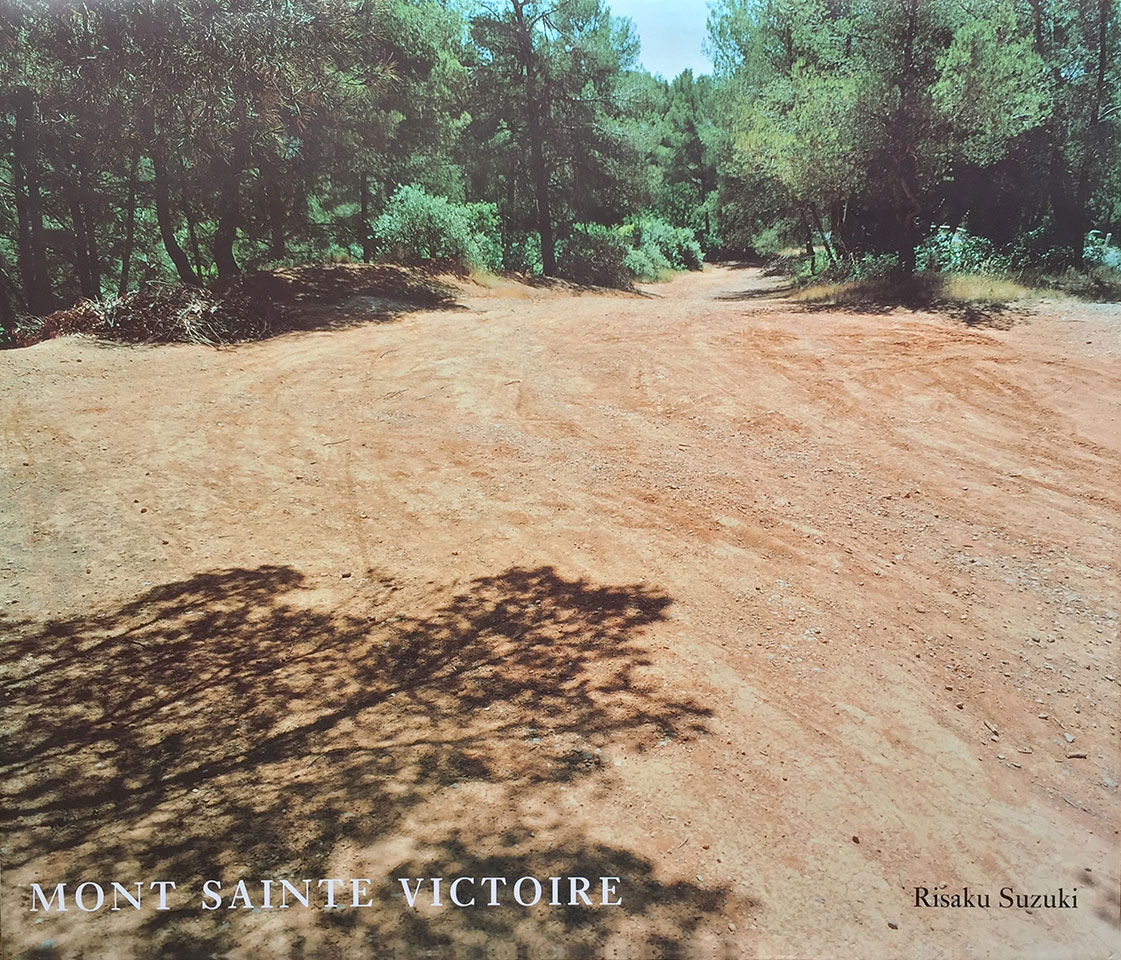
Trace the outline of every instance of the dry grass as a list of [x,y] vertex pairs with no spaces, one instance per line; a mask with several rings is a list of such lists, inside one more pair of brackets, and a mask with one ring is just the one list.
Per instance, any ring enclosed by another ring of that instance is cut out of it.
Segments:
[[1006,302],[1020,300],[1039,295],[1039,291],[1021,284],[1015,281],[997,276],[979,275],[948,275],[943,278],[943,294],[951,300],[970,302]]
[[877,278],[868,280],[813,284],[791,294],[791,300],[816,305],[861,306],[870,304],[926,307],[1006,304],[1039,295],[1038,291],[1003,277],[987,275],[946,275],[918,274],[906,279]]

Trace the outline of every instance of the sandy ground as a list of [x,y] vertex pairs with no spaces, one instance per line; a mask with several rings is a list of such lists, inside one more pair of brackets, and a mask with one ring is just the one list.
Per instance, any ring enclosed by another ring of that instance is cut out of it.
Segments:
[[[599,957],[1104,958],[1121,955],[1118,780],[1121,308],[1044,300],[986,327],[948,315],[817,310],[788,301],[758,271],[717,266],[633,296],[571,295],[516,285],[465,286],[457,307],[227,349],[113,346],[71,337],[0,355],[0,628],[3,632],[3,956],[65,958]],[[457,877],[541,878],[543,902],[522,907],[499,885],[499,906],[448,906],[446,884]],[[579,877],[619,876],[616,906],[549,904],[548,877]],[[141,910],[77,909],[76,884],[145,883]],[[312,881],[311,908],[263,909],[262,880]],[[1077,896],[1077,907],[1002,908],[1000,889]],[[988,894],[991,907],[916,907],[916,886],[945,895]],[[68,912],[31,912],[32,884],[67,883]],[[426,892],[409,908],[397,878],[445,877],[442,907]],[[338,910],[324,908],[323,877],[348,880]],[[221,909],[201,910],[204,880],[220,880]],[[160,911],[151,881],[177,883]]]

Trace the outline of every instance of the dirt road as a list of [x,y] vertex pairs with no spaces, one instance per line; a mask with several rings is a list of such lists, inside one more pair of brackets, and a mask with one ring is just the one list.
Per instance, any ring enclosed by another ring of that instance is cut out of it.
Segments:
[[[1042,301],[995,329],[936,314],[829,312],[790,302],[756,271],[714,267],[633,296],[568,295],[510,284],[464,288],[458,307],[217,351],[195,346],[119,347],[71,337],[0,355],[3,485],[0,489],[0,605],[4,630],[3,955],[34,958],[466,956],[483,944],[496,956],[1047,957],[1118,956],[1118,566],[1121,520],[1121,308]],[[519,906],[501,886],[496,908],[476,882],[474,907],[408,905],[397,878],[571,877],[618,876],[618,906]],[[142,910],[77,910],[75,884],[145,883]],[[311,908],[263,909],[262,879],[312,880]],[[1077,897],[1077,907],[1004,908],[1000,890]],[[30,912],[31,887],[67,881],[68,912]],[[916,906],[916,892],[990,895],[991,908]],[[346,878],[343,909],[325,910],[320,878]],[[352,907],[350,879],[370,878],[368,907]],[[201,910],[205,880],[219,879],[220,909]],[[160,911],[150,881],[177,882]]]

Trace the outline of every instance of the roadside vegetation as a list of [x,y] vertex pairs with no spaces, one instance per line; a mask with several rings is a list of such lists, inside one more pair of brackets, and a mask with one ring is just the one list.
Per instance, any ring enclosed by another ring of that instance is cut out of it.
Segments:
[[776,257],[800,287],[907,291],[937,284],[965,295],[1007,296],[1013,285],[1062,289],[1080,296],[1117,298],[1121,280],[1121,13],[1115,0],[898,0],[716,0],[708,16],[712,76],[654,77],[639,66],[639,44],[631,21],[613,16],[607,0],[477,3],[472,0],[184,0],[51,3],[46,0],[0,0],[0,342],[22,342],[15,330],[78,302],[126,298],[158,284],[210,289],[248,272],[316,263],[394,263],[487,273],[508,272],[625,288],[700,267],[704,259]]

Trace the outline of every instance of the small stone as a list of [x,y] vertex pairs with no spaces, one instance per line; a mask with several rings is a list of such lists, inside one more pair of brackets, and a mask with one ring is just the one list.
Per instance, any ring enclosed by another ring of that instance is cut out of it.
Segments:
[[1065,754],[1067,759],[1084,759],[1088,756],[1086,752],[1080,751],[1069,751]]
[[730,932],[735,932],[737,928],[735,922],[729,922],[727,926]]
[[1064,732],[1063,736],[1067,743],[1073,743],[1075,739],[1070,733]]
[[957,709],[962,710],[964,709],[964,702],[957,702],[956,705]]
[[346,579],[351,577],[352,576],[351,572],[345,572],[341,574],[341,578]]
[[1003,755],[997,755],[997,759],[1001,760],[1005,760],[1007,756]]
[[887,924],[890,929],[897,930],[898,928],[898,924],[889,920]]
[[1044,713],[1041,713],[1037,715],[1039,719],[1048,719],[1048,714]]

